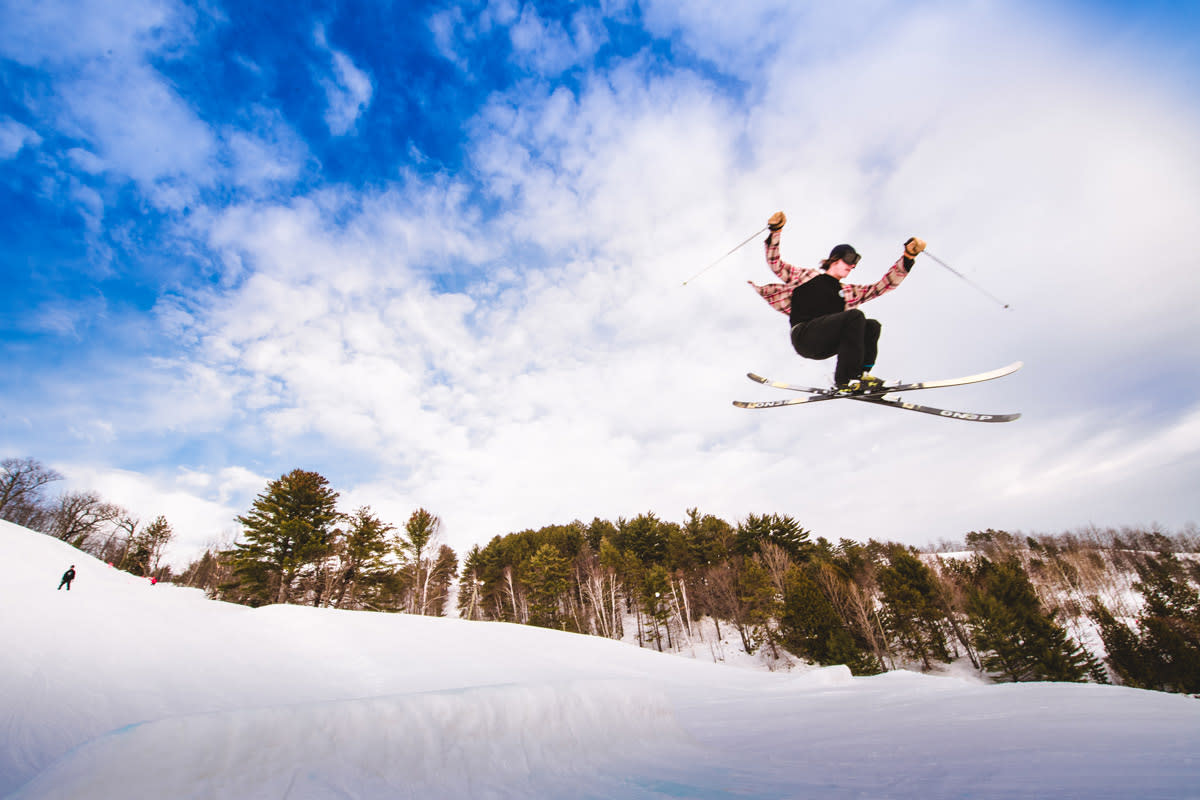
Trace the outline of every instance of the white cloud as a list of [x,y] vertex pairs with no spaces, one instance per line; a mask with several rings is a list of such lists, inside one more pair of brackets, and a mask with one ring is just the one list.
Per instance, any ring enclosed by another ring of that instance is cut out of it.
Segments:
[[0,121],[0,159],[9,159],[15,157],[26,145],[36,147],[41,143],[42,139],[33,129],[7,117],[2,117]]
[[257,475],[242,468],[226,468],[210,474],[183,467],[176,472],[135,472],[82,463],[54,464],[62,474],[68,476],[67,490],[94,491],[104,500],[126,508],[144,525],[161,515],[171,524],[174,536],[164,555],[164,561],[181,570],[211,547],[227,546],[238,533],[237,516],[248,511],[255,496],[266,488],[268,481],[278,477]]
[[[153,400],[136,414],[114,410],[114,430],[165,431],[231,442],[282,472],[298,466],[325,473],[350,505],[370,504],[396,525],[420,504],[441,515],[456,549],[516,529],[579,518],[631,516],[648,509],[675,520],[691,505],[735,520],[751,512],[789,512],[818,535],[924,543],[985,527],[1026,528],[1195,519],[1184,479],[1196,473],[1196,319],[1188,304],[1200,291],[1188,223],[1200,210],[1197,115],[1142,87],[1147,77],[1110,54],[1068,47],[1054,29],[995,6],[910,12],[898,7],[866,24],[848,14],[819,31],[800,24],[784,9],[714,12],[716,25],[683,11],[663,24],[719,64],[740,26],[774,25],[746,96],[715,89],[708,78],[640,54],[605,72],[580,75],[580,89],[527,84],[494,98],[470,126],[470,183],[411,175],[393,189],[364,193],[335,188],[284,203],[251,203],[214,214],[208,236],[230,272],[219,292],[160,305],[161,319],[186,348],[155,368]],[[1024,411],[1025,419],[1006,426],[971,425],[842,402],[754,413],[731,408],[730,401],[771,395],[741,377],[748,370],[803,383],[825,383],[833,364],[802,361],[790,350],[784,321],[744,284],[770,280],[757,240],[684,289],[680,283],[755,230],[780,207],[789,213],[784,258],[811,265],[837,241],[852,241],[867,255],[857,280],[881,275],[909,234],[1013,306],[1006,312],[925,258],[900,290],[866,307],[885,324],[880,371],[885,377],[941,378],[1025,359],[1025,370],[990,385],[931,393],[929,403],[980,411]],[[578,42],[561,29],[523,52],[551,73],[579,58]],[[454,53],[470,40],[447,21],[438,40]],[[529,25],[495,7],[487,24]],[[479,210],[499,199],[502,211],[491,217]],[[178,490],[197,491],[193,475]]]
[[308,157],[308,147],[275,109],[256,108],[250,116],[252,121],[248,126],[240,128],[228,127],[221,133],[229,155],[232,182],[236,185],[256,190],[268,190],[276,186],[289,184],[298,177]]
[[43,70],[52,78],[57,102],[36,104],[38,112],[49,115],[46,124],[67,136],[88,141],[88,148],[72,148],[68,162],[94,175],[109,168],[134,180],[158,208],[180,208],[194,201],[197,187],[212,184],[216,143],[208,127],[149,62],[151,57],[169,57],[189,43],[196,14],[178,3],[153,1],[124,3],[48,1],[8,3],[0,14],[0,52],[21,64]]
[[463,23],[462,9],[456,6],[435,13],[429,19],[428,26],[431,33],[436,47],[441,56],[452,63],[461,70],[466,71],[468,64],[467,60],[460,50],[458,39],[458,31]]
[[214,180],[216,141],[211,130],[178,95],[157,72],[139,62],[88,69],[76,80],[65,86],[63,91],[74,121],[94,144],[107,163],[141,184],[147,193],[165,207],[180,207],[192,198],[191,184],[207,185]]
[[104,161],[92,152],[83,148],[70,148],[66,154],[72,165],[78,169],[90,175],[97,175],[103,173],[107,167]]
[[566,23],[542,17],[534,4],[521,4],[505,0],[491,0],[479,14],[467,19],[460,7],[439,11],[430,17],[428,25],[439,53],[463,72],[469,74],[471,65],[471,48],[478,45],[483,38],[495,35],[506,35],[511,48],[511,61],[523,69],[547,77],[555,77],[572,68],[586,66],[609,39],[604,20],[622,20],[628,17],[628,9],[616,3],[605,3],[603,9],[578,8]]
[[333,77],[320,78],[320,83],[325,92],[327,104],[325,119],[332,135],[341,136],[352,132],[358,120],[370,105],[373,92],[373,85],[368,74],[358,68],[346,54],[329,47],[323,27],[318,26],[314,34],[314,41],[330,55]]
[[597,11],[590,9],[583,9],[576,12],[571,21],[569,32],[559,21],[542,19],[533,3],[523,6],[519,17],[510,29],[509,36],[516,62],[543,75],[553,76],[591,59],[608,38]]
[[130,0],[116,4],[103,0],[13,0],[0,7],[0,51],[16,61],[29,66],[40,66],[50,63],[62,64],[97,58],[136,59],[147,49],[168,49],[189,38],[194,16],[186,7],[171,0]]

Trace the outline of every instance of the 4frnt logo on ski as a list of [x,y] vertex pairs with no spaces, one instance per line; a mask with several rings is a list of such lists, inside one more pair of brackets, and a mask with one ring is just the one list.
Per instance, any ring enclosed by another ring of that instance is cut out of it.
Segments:
[[773,381],[753,373],[747,373],[749,378],[761,384],[791,391],[806,393],[804,397],[772,401],[734,401],[734,405],[741,408],[771,408],[842,399],[847,399],[961,420],[981,422],[1006,422],[1018,419],[1021,414],[981,414],[949,410],[907,402],[899,398],[889,398],[885,395],[902,392],[979,383],[1012,374],[1022,366],[1022,362],[1016,362],[1003,368],[960,378],[886,385],[877,390],[856,394],[848,394],[837,390],[799,386]]

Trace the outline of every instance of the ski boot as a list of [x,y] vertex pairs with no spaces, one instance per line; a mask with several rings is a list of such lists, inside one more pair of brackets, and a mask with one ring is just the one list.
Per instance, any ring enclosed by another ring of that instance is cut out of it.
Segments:
[[844,395],[879,394],[884,386],[884,381],[868,373],[863,373],[860,377],[835,385],[836,394]]
[[884,388],[884,381],[864,371],[858,380],[858,393],[878,393]]

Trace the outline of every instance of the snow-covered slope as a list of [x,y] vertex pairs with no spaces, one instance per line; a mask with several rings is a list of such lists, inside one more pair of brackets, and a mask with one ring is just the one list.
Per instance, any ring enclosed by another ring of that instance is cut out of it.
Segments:
[[[856,680],[842,667],[774,675],[691,661],[596,638],[503,624],[280,606],[252,609],[209,601],[197,592],[133,578],[48,537],[0,522],[0,793],[16,798],[194,797],[199,798],[585,797],[628,798],[697,797],[1200,797],[1200,702],[1189,698],[1110,687],[1051,684],[993,686],[902,672]],[[60,574],[73,563],[79,575],[71,591],[55,591]]]

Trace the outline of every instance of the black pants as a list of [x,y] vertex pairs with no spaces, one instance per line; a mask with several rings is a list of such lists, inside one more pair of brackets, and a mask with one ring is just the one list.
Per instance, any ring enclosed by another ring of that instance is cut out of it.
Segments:
[[59,584],[58,589],[60,590],[63,588],[64,584],[69,592],[71,585],[71,580],[63,579]]
[[853,309],[843,312],[822,316],[793,327],[791,339],[795,351],[805,358],[823,360],[836,355],[838,359],[835,371],[835,383],[843,384],[859,376],[866,367],[872,366],[876,362],[881,325],[878,321],[866,318],[861,310]]

